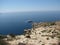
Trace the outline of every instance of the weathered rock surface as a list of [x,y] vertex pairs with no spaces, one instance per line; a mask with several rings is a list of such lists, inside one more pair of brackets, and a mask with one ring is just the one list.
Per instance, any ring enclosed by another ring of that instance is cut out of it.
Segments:
[[[46,26],[44,22],[44,26],[39,26],[39,24],[37,25],[38,27],[37,28],[33,27],[36,29],[33,29],[33,28],[27,31],[26,30],[24,35],[17,35],[13,38],[12,38],[8,36],[9,37],[4,39],[4,40],[11,45],[60,45],[60,29],[59,29],[55,28],[58,26],[60,28],[59,25],[53,25],[55,24],[51,25],[50,24],[49,22],[49,27],[47,24]],[[42,23],[41,25],[43,25]],[[36,25],[35,24],[35,26],[36,26]]]

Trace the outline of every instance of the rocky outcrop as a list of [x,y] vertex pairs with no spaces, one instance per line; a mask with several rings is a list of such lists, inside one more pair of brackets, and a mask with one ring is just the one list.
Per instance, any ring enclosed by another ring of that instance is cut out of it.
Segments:
[[[9,37],[4,39],[5,41],[11,45],[60,45],[60,30],[55,28],[57,27],[55,26],[59,26],[54,23],[34,23],[33,28],[26,30],[25,28],[24,35],[17,35],[13,38]],[[13,40],[8,40],[11,39]]]

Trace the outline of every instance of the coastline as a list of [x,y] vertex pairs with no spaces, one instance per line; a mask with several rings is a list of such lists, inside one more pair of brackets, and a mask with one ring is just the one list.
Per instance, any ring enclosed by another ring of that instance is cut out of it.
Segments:
[[[3,40],[10,45],[52,45],[53,44],[58,45],[58,43],[60,43],[59,39],[60,40],[60,21],[55,21],[57,22],[46,22],[34,23],[32,24],[32,28],[30,29],[26,29],[24,30],[24,34],[22,35],[17,35],[9,34],[11,35],[6,35],[6,37],[3,37]],[[59,38],[57,38],[58,36]]]

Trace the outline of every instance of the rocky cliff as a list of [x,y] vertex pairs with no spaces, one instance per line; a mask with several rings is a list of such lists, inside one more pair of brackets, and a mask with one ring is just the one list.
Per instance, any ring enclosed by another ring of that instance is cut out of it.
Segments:
[[60,22],[47,22],[49,23],[45,22],[43,23],[33,23],[32,28],[30,29],[26,29],[24,30],[24,34],[22,35],[17,35],[14,37],[15,36],[12,37],[11,35],[7,35],[7,38],[2,39],[4,40],[10,45],[60,45]]

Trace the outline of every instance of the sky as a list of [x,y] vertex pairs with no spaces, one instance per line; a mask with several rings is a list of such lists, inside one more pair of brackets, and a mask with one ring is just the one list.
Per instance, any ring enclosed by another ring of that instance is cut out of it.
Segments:
[[33,11],[60,11],[60,0],[0,0],[0,12],[20,12]]

